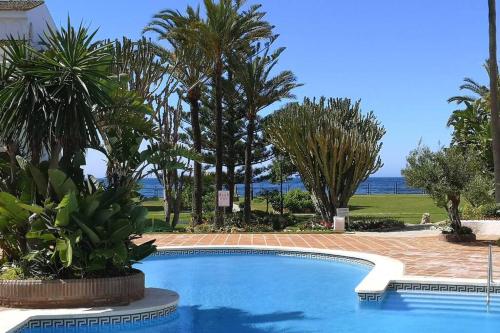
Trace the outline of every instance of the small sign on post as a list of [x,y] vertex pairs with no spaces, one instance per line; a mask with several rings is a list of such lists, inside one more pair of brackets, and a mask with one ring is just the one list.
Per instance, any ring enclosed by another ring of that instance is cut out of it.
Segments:
[[229,207],[230,203],[230,193],[229,191],[221,190],[222,191],[218,191],[218,206],[221,207]]

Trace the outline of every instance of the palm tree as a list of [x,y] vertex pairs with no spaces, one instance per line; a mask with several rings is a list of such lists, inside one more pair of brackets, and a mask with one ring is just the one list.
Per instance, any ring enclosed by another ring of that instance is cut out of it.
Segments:
[[[222,190],[223,180],[223,118],[222,111],[223,75],[228,57],[235,54],[247,52],[255,41],[272,37],[272,26],[262,18],[266,14],[259,11],[261,5],[253,5],[243,12],[244,0],[220,0],[216,2],[212,0],[204,0],[206,18],[194,32],[198,37],[207,57],[211,62],[211,76],[215,99],[215,122],[216,146],[215,179],[216,191]],[[216,194],[215,223],[219,226],[223,223],[222,210],[218,204],[218,197]]]
[[[190,106],[191,135],[193,142],[193,148],[196,153],[201,155],[202,151],[202,140],[199,116],[200,110],[200,101],[204,82],[207,78],[207,74],[209,65],[199,41],[197,37],[193,38],[192,32],[201,21],[199,10],[188,6],[184,15],[177,11],[169,10],[162,11],[155,15],[153,20],[144,30],[157,33],[160,40],[167,40],[173,49],[171,55],[171,61],[174,65],[174,76],[181,83],[181,87],[185,94],[185,97]],[[202,224],[202,205],[203,185],[202,162],[194,160],[193,169],[193,195],[192,199],[193,219],[193,225]]]
[[235,76],[240,85],[243,93],[246,112],[247,128],[246,127],[247,136],[245,146],[245,174],[244,178],[245,190],[245,197],[244,216],[246,224],[250,222],[251,214],[251,186],[253,175],[252,169],[253,153],[253,144],[255,132],[257,114],[263,109],[278,101],[287,98],[294,98],[290,91],[298,86],[295,75],[290,71],[285,71],[281,72],[275,76],[271,78],[271,72],[278,62],[279,57],[285,48],[280,48],[269,55],[269,46],[266,47],[262,55],[258,55],[261,51],[258,45],[244,64],[239,64],[235,66]]
[[494,167],[495,189],[495,200],[498,206],[500,204],[500,127],[499,129],[500,123],[498,109],[499,108],[498,101],[498,72],[497,57],[496,34],[496,0],[488,0],[489,12],[489,57],[488,64],[490,76],[490,94],[491,116],[491,125],[492,143]]
[[448,99],[448,103],[454,103],[463,107],[453,111],[448,120],[447,127],[453,127],[452,144],[459,146],[465,151],[469,152],[477,152],[479,157],[483,160],[487,169],[493,171],[493,165],[491,131],[490,92],[488,87],[482,85],[470,78],[465,78],[464,83],[460,86],[460,90],[466,90],[467,94],[452,97]]

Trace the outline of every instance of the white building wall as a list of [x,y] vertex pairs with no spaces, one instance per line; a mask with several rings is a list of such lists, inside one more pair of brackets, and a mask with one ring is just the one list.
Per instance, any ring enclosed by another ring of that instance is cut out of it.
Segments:
[[32,28],[32,34],[31,38],[33,47],[39,45],[40,40],[40,36],[43,36],[43,33],[47,30],[47,26],[48,26],[55,31],[56,27],[51,15],[45,3],[31,10],[26,12],[28,20],[31,24]]
[[32,9],[25,11],[14,11],[10,10],[0,11],[0,40],[4,40],[11,36],[15,38],[30,40],[31,44],[36,47],[39,45],[40,40],[40,36],[42,36],[47,29],[47,25],[54,29],[55,29],[55,25],[46,4],[42,4]]

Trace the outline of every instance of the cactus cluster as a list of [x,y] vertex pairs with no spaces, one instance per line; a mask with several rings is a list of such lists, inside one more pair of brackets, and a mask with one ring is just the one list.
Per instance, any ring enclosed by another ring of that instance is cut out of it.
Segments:
[[326,221],[332,222],[337,208],[347,206],[349,200],[355,192],[359,184],[382,167],[382,162],[379,155],[382,145],[381,140],[386,130],[377,120],[372,112],[365,114],[361,112],[359,100],[351,104],[351,99],[341,98],[322,98],[317,100],[305,98],[303,103],[292,103],[287,105],[268,118],[265,126],[266,134],[270,142],[278,148],[288,154],[296,167],[306,188],[310,191],[317,213]]

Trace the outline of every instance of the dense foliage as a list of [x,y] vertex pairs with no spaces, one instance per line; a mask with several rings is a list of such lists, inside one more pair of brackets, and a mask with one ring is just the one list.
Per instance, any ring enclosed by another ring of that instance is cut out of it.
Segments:
[[[0,263],[11,268],[9,272],[25,278],[79,278],[124,275],[132,272],[132,265],[155,251],[153,241],[138,245],[134,240],[142,234],[147,213],[136,198],[137,181],[142,175],[145,154],[138,152],[142,140],[155,131],[148,120],[149,112],[144,100],[120,81],[121,73],[116,73],[117,58],[116,45],[95,40],[95,33],[82,26],[75,28],[68,19],[67,26],[56,31],[49,29],[43,37],[42,50],[34,49],[28,44],[11,38],[2,47],[6,57],[2,69],[2,88],[0,92],[0,139],[6,148],[0,155]],[[81,168],[85,163],[85,153],[88,148],[98,149],[108,157],[108,181],[106,187],[90,176],[85,177]]]
[[[0,192],[0,227],[2,258],[2,263],[9,263],[21,269],[24,277],[80,278],[85,277],[122,275],[131,272],[132,265],[152,253],[155,249],[152,241],[137,246],[133,241],[143,233],[147,210],[131,199],[127,188],[104,188],[91,178],[84,182],[83,190],[79,190],[76,184],[60,170],[52,169],[44,171],[26,163],[21,164],[25,184],[34,184],[26,187],[19,198],[6,192]],[[40,204],[33,204],[34,200]]]
[[337,208],[346,206],[360,183],[380,168],[382,164],[379,154],[381,147],[381,139],[385,133],[384,129],[378,122],[372,112],[362,115],[359,102],[352,104],[349,99],[328,99],[322,98],[318,100],[305,99],[302,104],[296,103],[289,104],[269,117],[266,126],[266,131],[270,141],[279,149],[287,153],[297,169],[306,188],[311,194],[317,212],[326,221],[333,221]]
[[387,218],[381,218],[366,216],[354,216],[349,219],[348,230],[355,231],[391,231],[404,230],[405,226],[404,222],[399,220]]
[[284,196],[284,206],[289,212],[294,213],[310,213],[314,211],[314,206],[309,192],[298,189],[294,189],[287,192]]

